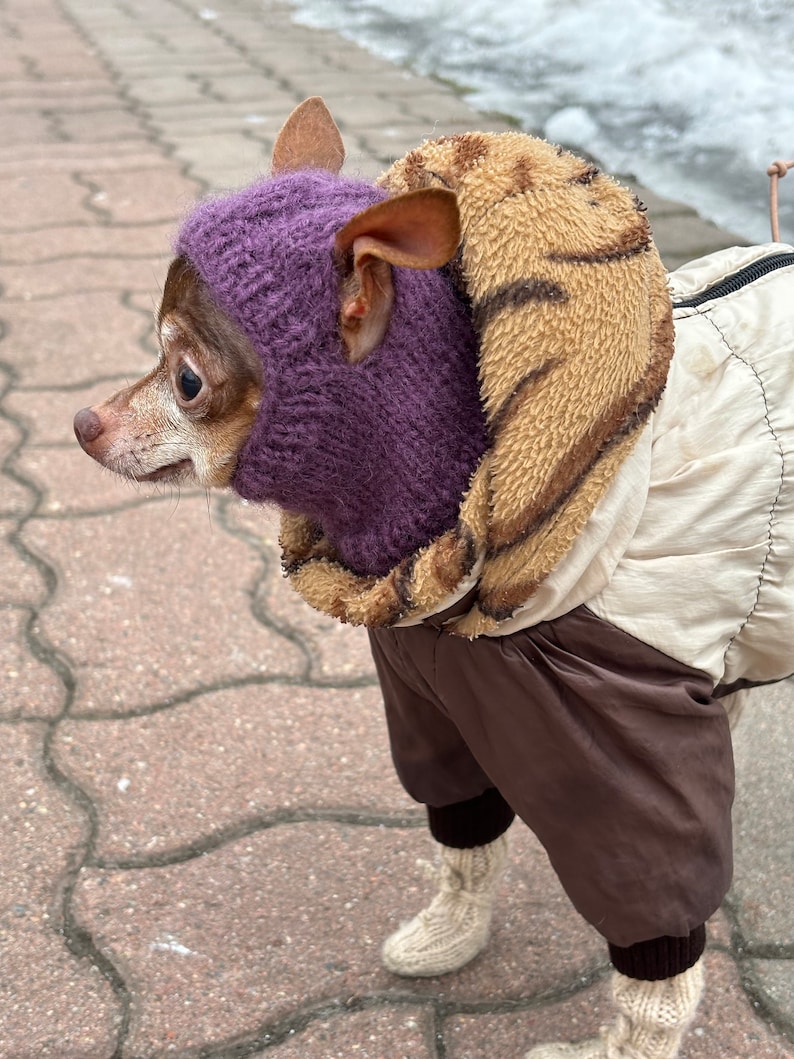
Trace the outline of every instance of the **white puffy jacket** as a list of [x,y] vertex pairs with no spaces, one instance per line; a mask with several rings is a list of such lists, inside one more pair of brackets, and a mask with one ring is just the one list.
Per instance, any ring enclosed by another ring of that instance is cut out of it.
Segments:
[[[710,675],[716,684],[772,681],[794,673],[794,248],[780,244],[731,248],[694,261],[670,275],[676,333],[675,352],[664,396],[635,448],[570,552],[523,608],[491,635],[503,635],[560,615],[583,603],[606,620],[667,654]],[[461,596],[476,579],[477,572],[456,594]]]

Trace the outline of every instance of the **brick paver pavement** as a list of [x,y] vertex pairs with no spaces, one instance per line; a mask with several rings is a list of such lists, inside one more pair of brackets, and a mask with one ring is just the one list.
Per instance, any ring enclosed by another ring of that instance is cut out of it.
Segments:
[[[503,124],[471,110],[451,88],[394,68],[334,35],[295,25],[288,6],[255,0],[225,0],[212,10],[193,0],[0,0],[0,692],[0,1059],[140,1059],[158,1057],[510,1059],[549,1035],[583,1035],[597,1026],[605,1008],[603,944],[571,910],[533,837],[518,826],[489,950],[449,980],[400,981],[379,967],[381,937],[420,906],[431,887],[414,863],[431,852],[419,811],[392,776],[373,670],[362,634],[316,616],[289,592],[280,575],[273,517],[228,497],[131,488],[100,472],[73,442],[72,413],[150,367],[155,356],[151,318],[169,258],[169,238],[186,207],[202,192],[242,184],[266,165],[275,130],[302,97],[322,93],[338,120],[349,150],[348,170],[370,177],[426,135]],[[710,926],[709,991],[685,1057],[794,1057],[792,853],[791,683],[763,693],[738,734],[737,876],[732,896]],[[686,209],[643,191],[668,265],[733,241]]]

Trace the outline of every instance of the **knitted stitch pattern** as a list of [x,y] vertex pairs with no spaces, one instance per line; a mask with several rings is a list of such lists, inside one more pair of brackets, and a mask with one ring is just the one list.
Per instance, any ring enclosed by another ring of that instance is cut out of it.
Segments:
[[387,938],[382,949],[382,962],[393,973],[410,977],[425,977],[445,974],[458,969],[470,962],[486,946],[497,886],[507,859],[508,845],[507,835],[502,835],[493,842],[485,845],[462,849],[440,846],[440,869],[423,862],[437,880],[438,891],[429,906]]
[[387,196],[383,190],[316,170],[287,174],[198,206],[183,225],[174,249],[189,260],[222,308],[239,325],[261,357],[264,370],[263,396],[253,430],[240,456],[231,487],[245,499],[274,503],[305,520],[307,546],[333,556],[342,577],[359,577],[365,585],[388,573],[406,556],[455,525],[462,496],[487,444],[476,374],[476,341],[469,315],[447,279],[439,273],[394,269],[395,306],[383,344],[361,364],[348,364],[338,328],[340,274],[334,256],[334,235],[354,214]]
[[282,519],[283,556],[294,586],[312,605],[347,621],[375,626],[393,624],[408,613],[440,607],[450,589],[470,568],[472,551],[485,557],[476,602],[451,630],[470,637],[493,630],[527,601],[574,543],[662,395],[673,350],[671,306],[664,273],[644,212],[631,194],[586,162],[545,142],[520,133],[492,134],[471,133],[427,142],[394,165],[378,182],[392,193],[432,186],[452,188],[457,195],[464,233],[458,269],[480,339],[479,376],[490,441],[453,528],[376,583],[357,579],[339,568],[329,551],[316,547],[316,535],[306,518]]
[[600,1037],[575,1044],[564,1043],[540,1045],[527,1053],[525,1059],[674,1059],[679,1053],[680,1044],[696,1013],[704,988],[703,963],[699,961],[683,973],[667,979],[648,981],[633,979],[614,972],[612,978],[612,991],[617,1013],[615,1024],[602,1030]]

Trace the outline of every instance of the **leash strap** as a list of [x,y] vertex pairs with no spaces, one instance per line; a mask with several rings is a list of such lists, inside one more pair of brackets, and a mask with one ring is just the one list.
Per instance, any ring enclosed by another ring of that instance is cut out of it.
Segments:
[[773,241],[780,242],[780,236],[778,216],[778,184],[780,179],[786,176],[788,170],[794,166],[794,160],[785,161],[777,160],[768,167],[767,173],[770,178],[770,219]]

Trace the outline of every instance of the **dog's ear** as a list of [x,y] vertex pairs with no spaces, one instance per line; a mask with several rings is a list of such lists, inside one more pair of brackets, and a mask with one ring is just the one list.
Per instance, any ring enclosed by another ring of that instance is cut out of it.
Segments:
[[350,363],[359,363],[383,341],[390,320],[394,296],[391,271],[392,265],[414,269],[431,269],[443,266],[455,255],[460,241],[460,219],[455,193],[442,189],[421,189],[390,198],[357,214],[338,232],[335,243],[342,270],[340,297],[340,328]]
[[329,111],[321,97],[315,96],[307,99],[296,107],[287,119],[277,137],[272,156],[271,172],[273,176],[305,168],[323,169],[338,175],[344,162],[345,153],[341,135]]

